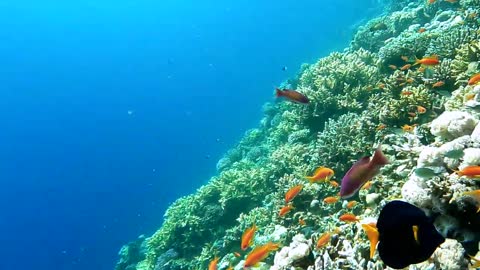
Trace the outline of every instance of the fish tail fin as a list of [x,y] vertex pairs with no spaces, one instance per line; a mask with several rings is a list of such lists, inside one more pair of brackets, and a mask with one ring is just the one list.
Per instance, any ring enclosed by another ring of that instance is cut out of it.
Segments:
[[382,166],[388,164],[389,162],[387,158],[383,153],[381,149],[381,145],[379,145],[377,149],[376,149],[371,161],[371,165],[372,164],[376,166]]
[[309,176],[305,176],[305,180],[306,178],[309,182],[310,183],[314,183],[314,181],[315,181],[313,177]]
[[276,97],[281,97],[283,95],[282,90],[281,90],[278,88],[276,88],[276,92],[275,93]]
[[419,59],[415,56],[415,58],[414,62],[415,60],[414,64],[411,65],[413,66],[421,64],[421,60]]

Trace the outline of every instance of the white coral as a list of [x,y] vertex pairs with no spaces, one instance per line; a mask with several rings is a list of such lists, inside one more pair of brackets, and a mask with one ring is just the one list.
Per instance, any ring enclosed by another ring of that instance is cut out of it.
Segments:
[[470,114],[466,112],[456,111],[447,111],[442,113],[439,117],[432,121],[430,126],[432,134],[437,137],[440,137],[445,140],[451,140],[459,137],[465,135],[470,135],[476,126],[478,121]]
[[274,265],[269,270],[289,269],[292,263],[309,255],[310,253],[310,245],[311,243],[307,240],[303,234],[298,234],[293,237],[292,241],[288,247],[283,247],[280,252],[277,252],[274,259]]
[[467,268],[467,264],[464,255],[464,250],[462,246],[458,241],[452,239],[448,239],[434,252],[434,260],[436,264],[440,266],[440,269],[445,270],[458,270]]
[[430,190],[424,186],[423,181],[415,175],[411,175],[409,179],[403,186],[401,192],[403,198],[408,202],[422,208],[427,208],[431,207],[432,202]]

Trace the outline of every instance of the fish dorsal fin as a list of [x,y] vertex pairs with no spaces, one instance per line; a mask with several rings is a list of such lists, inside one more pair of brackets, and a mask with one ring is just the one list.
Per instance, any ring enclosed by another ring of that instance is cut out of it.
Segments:
[[313,174],[314,176],[320,172],[320,170],[327,168],[323,166],[319,166],[314,172]]
[[361,158],[356,162],[355,162],[354,166],[359,166],[367,164],[370,162],[370,158],[369,156],[365,156]]

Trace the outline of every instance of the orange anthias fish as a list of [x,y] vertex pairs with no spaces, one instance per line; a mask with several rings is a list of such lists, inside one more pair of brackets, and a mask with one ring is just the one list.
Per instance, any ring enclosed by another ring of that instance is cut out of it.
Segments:
[[422,33],[426,31],[426,28],[422,27],[418,30],[418,33]]
[[456,171],[456,173],[460,176],[466,176],[470,178],[480,178],[480,166],[468,166],[463,169],[459,171]]
[[428,0],[428,4],[432,4],[435,3],[436,0]]
[[239,252],[235,252],[233,253],[235,257],[241,257],[241,254]]
[[325,232],[317,241],[316,246],[317,249],[319,249],[323,247],[329,243],[330,242],[331,234],[329,232]]
[[254,236],[257,229],[256,225],[254,224],[253,223],[252,227],[246,229],[243,234],[241,240],[241,248],[242,250],[246,250],[247,248],[253,244]]
[[352,200],[354,201],[349,201],[346,206],[349,210],[350,209],[357,205],[357,201],[356,201]]
[[288,213],[293,209],[295,208],[291,205],[287,205],[283,207],[282,207],[279,212],[279,216],[282,217],[286,215]]
[[346,214],[341,215],[339,218],[340,221],[349,222],[355,222],[360,220],[355,216],[356,215],[350,213],[346,213]]
[[306,225],[306,223],[304,219],[302,218],[300,218],[298,222],[299,222],[299,225],[304,226]]
[[410,125],[404,124],[406,125],[402,126],[402,130],[405,132],[412,132],[414,129],[414,127]]
[[314,173],[313,176],[307,176],[306,179],[309,180],[310,183],[321,182],[329,180],[334,174],[334,172],[332,169],[321,166],[317,168]]
[[291,188],[286,192],[285,197],[285,202],[288,203],[294,199],[301,191],[303,187],[303,185],[298,185]]
[[362,187],[361,189],[366,190],[370,189],[372,185],[372,181],[367,181]]
[[338,182],[332,180],[331,182],[330,180],[330,185],[333,187],[339,187],[339,186]]
[[215,257],[209,264],[209,265],[208,269],[211,270],[217,270],[218,268],[217,263],[218,265],[219,257],[215,256]]
[[245,268],[251,267],[262,261],[267,258],[270,253],[279,249],[279,244],[270,242],[264,245],[255,247],[247,256],[245,260],[244,267]]
[[285,89],[283,90],[276,88],[276,96],[277,98],[281,97],[285,97],[287,99],[296,103],[304,104],[308,104],[309,103],[309,99],[303,94],[295,90],[291,90]]
[[423,114],[427,112],[425,111],[427,111],[425,107],[418,105],[417,107],[417,111],[419,114]]
[[474,75],[469,79],[468,84],[469,85],[474,85],[480,82],[480,73],[478,73]]
[[338,197],[335,197],[331,196],[333,197],[328,197],[324,198],[323,202],[327,204],[332,204],[338,202]]
[[406,56],[402,55],[401,58],[403,61],[408,62],[409,60],[410,59]]
[[429,57],[425,57],[421,59],[416,59],[415,63],[412,65],[417,65],[419,64],[427,66],[431,66],[438,65],[440,62],[437,56],[431,56]]
[[390,69],[395,70],[397,69],[397,66],[392,64],[388,66]]
[[435,83],[432,85],[432,88],[437,88],[442,86],[446,83],[443,81],[439,81]]
[[403,71],[404,71],[409,69],[411,66],[411,64],[407,64],[403,66],[399,69]]
[[376,227],[370,224],[362,224],[362,227],[365,231],[370,242],[370,258],[373,258],[379,239],[379,233]]

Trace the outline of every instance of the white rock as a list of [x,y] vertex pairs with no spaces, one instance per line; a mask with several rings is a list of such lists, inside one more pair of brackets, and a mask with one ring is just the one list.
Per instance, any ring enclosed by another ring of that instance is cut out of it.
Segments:
[[375,205],[378,201],[379,200],[381,195],[376,193],[369,193],[371,194],[367,194],[365,200],[367,205]]
[[430,126],[432,134],[445,140],[451,140],[459,137],[465,135],[470,135],[476,126],[478,121],[470,114],[466,112],[456,111],[446,111],[439,116],[439,117],[432,121]]
[[427,146],[429,147],[424,147],[419,155],[417,162],[417,167],[441,166],[443,166],[443,155],[439,148],[431,146]]
[[480,148],[468,148],[464,150],[463,162],[460,166],[460,169],[462,169],[467,166],[474,165],[479,165],[480,163]]
[[431,203],[430,192],[427,188],[423,187],[422,182],[419,178],[414,175],[411,175],[409,180],[405,182],[402,188],[401,192],[402,196],[406,201],[415,205],[422,208],[426,208],[431,207]]
[[292,241],[288,247],[283,247],[280,251],[275,254],[274,265],[271,269],[285,269],[289,266],[294,262],[309,255],[310,251],[310,244],[303,234],[298,234],[293,237]]
[[464,252],[465,252],[462,246],[458,241],[451,239],[446,239],[446,241],[435,251],[434,256],[434,260],[440,269],[449,270],[454,270],[467,269],[467,262],[465,259]]

